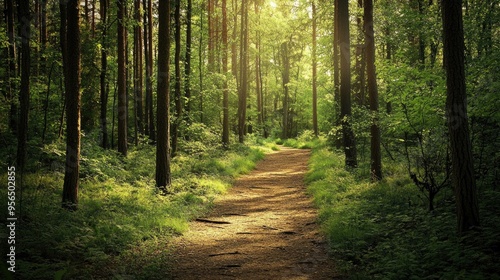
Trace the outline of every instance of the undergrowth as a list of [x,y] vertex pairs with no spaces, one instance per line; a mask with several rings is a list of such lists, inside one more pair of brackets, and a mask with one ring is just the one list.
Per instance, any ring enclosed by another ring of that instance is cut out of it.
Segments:
[[361,162],[357,169],[348,171],[344,167],[344,157],[338,152],[329,150],[326,146],[318,146],[313,151],[310,161],[310,169],[306,177],[308,189],[320,211],[319,221],[328,238],[332,254],[338,261],[339,268],[352,279],[500,279],[498,264],[500,260],[500,212],[500,192],[493,187],[483,188],[480,193],[480,207],[482,222],[482,230],[459,237],[456,232],[456,222],[452,190],[444,190],[437,199],[438,205],[432,213],[426,210],[427,203],[410,179],[403,164],[388,160],[384,161],[385,179],[378,183],[371,183],[369,179],[369,162]]
[[[254,140],[250,146],[234,144],[228,149],[222,149],[215,134],[209,133],[182,144],[180,153],[172,161],[172,172],[173,182],[168,195],[159,195],[154,187],[155,157],[155,147],[143,141],[136,147],[130,146],[128,158],[124,158],[114,151],[101,149],[91,136],[82,137],[82,153],[79,195],[79,210],[71,212],[60,209],[63,180],[64,143],[60,142],[42,147],[32,159],[39,158],[31,172],[23,177],[23,193],[18,189],[18,198],[22,197],[21,219],[16,234],[16,268],[16,278],[25,279],[161,279],[167,278],[165,265],[170,253],[167,247],[169,238],[186,230],[189,221],[209,210],[215,197],[226,192],[236,177],[253,169],[256,161],[263,158],[265,150],[273,150],[273,145],[261,146]],[[2,250],[6,250],[6,236],[2,234]],[[6,213],[2,210],[0,220],[6,221]],[[0,180],[7,182],[6,175],[2,174]],[[4,189],[1,198],[6,197]]]

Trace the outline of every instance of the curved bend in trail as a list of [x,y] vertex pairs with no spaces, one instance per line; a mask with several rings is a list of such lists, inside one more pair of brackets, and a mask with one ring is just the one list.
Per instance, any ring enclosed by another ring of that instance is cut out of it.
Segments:
[[173,279],[331,279],[335,278],[334,263],[327,257],[326,244],[315,222],[317,213],[311,204],[310,198],[306,196],[303,180],[310,151],[286,148],[282,148],[279,152],[268,154],[265,159],[258,163],[255,170],[237,180],[230,192],[217,201],[213,211],[207,216],[192,223],[189,231],[183,236],[174,241]]

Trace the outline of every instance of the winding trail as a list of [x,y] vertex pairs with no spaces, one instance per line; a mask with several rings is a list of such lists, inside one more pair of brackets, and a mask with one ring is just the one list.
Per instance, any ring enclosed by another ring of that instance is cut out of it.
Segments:
[[264,160],[260,161],[250,174],[240,177],[228,194],[217,200],[213,211],[207,216],[192,223],[188,232],[174,241],[173,279],[315,279],[339,279],[338,275],[335,271],[333,262],[327,255],[327,245],[315,222],[317,213],[305,191],[303,180],[310,154],[309,150],[301,150],[282,147],[280,151],[268,154]]

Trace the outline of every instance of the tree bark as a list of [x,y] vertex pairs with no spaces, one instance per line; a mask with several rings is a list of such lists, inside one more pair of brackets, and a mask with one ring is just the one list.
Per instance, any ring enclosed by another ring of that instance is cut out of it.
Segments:
[[444,43],[444,53],[446,74],[447,94],[446,107],[448,131],[449,131],[451,156],[452,162],[452,181],[455,192],[456,207],[458,224],[458,232],[463,233],[480,226],[477,193],[477,189],[474,174],[472,152],[468,122],[466,96],[465,72],[464,67],[464,43],[462,9],[462,0],[442,0],[443,25]]
[[373,21],[373,0],[365,0],[364,7],[364,20],[366,61],[367,77],[368,89],[369,93],[370,109],[372,117],[371,132],[371,180],[376,181],[382,179],[381,148],[380,130],[379,126],[378,113],[379,106],[378,101],[378,91],[376,79],[375,58],[375,47]]
[[158,49],[163,51],[158,53],[158,62],[157,101],[157,121],[158,135],[156,155],[156,187],[165,192],[171,183],[170,158],[169,150],[170,148],[170,106],[169,101],[170,97],[169,90],[169,64],[170,42],[170,1],[159,1],[159,19],[158,42]]
[[108,0],[100,0],[100,14],[102,30],[101,62],[100,85],[100,111],[101,133],[101,145],[104,149],[108,148],[108,142],[107,119],[107,108],[108,96],[106,74],[107,76],[107,53],[108,49],[107,36],[107,18]]
[[14,15],[15,13],[13,0],[6,0],[5,3],[7,31],[8,40],[9,44],[7,48],[8,58],[8,66],[7,70],[8,74],[8,82],[7,97],[9,101],[10,105],[9,118],[9,127],[12,133],[15,134],[17,133],[17,104],[15,96],[16,88],[16,83],[14,78],[17,77],[17,59],[15,34]]
[[[227,0],[222,0],[222,56],[223,74],[228,78],[228,38],[227,15]],[[224,81],[223,98],[223,125],[222,142],[223,146],[227,148],[229,145],[229,93],[227,79]]]
[[134,77],[135,79],[135,95],[136,119],[137,117],[136,126],[136,143],[137,141],[137,134],[144,134],[144,117],[143,106],[144,108],[143,99],[143,59],[142,36],[142,28],[141,30],[142,19],[140,11],[141,5],[141,0],[135,0],[135,13],[136,25],[134,29],[134,38],[135,36],[134,45],[135,43],[134,50],[135,50],[134,55],[135,58],[134,63],[135,73]]
[[357,167],[357,155],[355,137],[350,123],[351,113],[351,87],[350,64],[350,44],[349,23],[348,0],[338,0],[338,24],[339,38],[340,60],[340,81],[341,117],[343,136],[344,147],[346,166],[351,167]]
[[153,106],[153,86],[152,82],[153,68],[153,32],[152,9],[152,0],[144,0],[143,4],[144,4],[146,12],[145,14],[144,35],[144,39],[146,63],[146,105],[146,122],[147,124],[146,133],[150,138],[153,142],[156,141],[155,122]]
[[172,139],[171,156],[174,157],[177,152],[179,129],[182,118],[182,103],[181,80],[180,56],[181,48],[181,29],[180,12],[180,8],[181,0],[175,0],[175,11],[174,15],[175,25],[175,56],[174,60],[175,64],[175,99],[175,112],[174,119],[172,127]]
[[315,136],[318,137],[319,132],[318,131],[317,107],[317,40],[316,38],[317,34],[316,6],[314,0],[311,2],[312,8],[312,96],[312,116],[313,128]]
[[243,1],[241,7],[241,21],[240,62],[240,86],[239,91],[238,114],[238,130],[239,142],[243,144],[246,130],[246,115],[247,101],[248,79],[247,73],[248,67],[247,55],[248,45],[248,23],[247,2]]
[[62,207],[69,210],[76,210],[78,205],[78,190],[79,172],[80,150],[80,133],[81,121],[80,110],[81,106],[80,83],[80,75],[81,71],[80,64],[80,51],[79,10],[79,1],[75,0],[69,0],[67,3],[67,31],[66,35],[67,45],[71,47],[71,52],[67,52],[67,60],[68,64],[67,69],[66,83],[67,121],[67,140],[65,173],[62,200]]
[[27,145],[28,127],[30,92],[30,52],[31,20],[29,0],[20,0],[18,6],[19,35],[21,39],[21,66],[20,64],[21,79],[19,99],[20,110],[19,114],[18,127],[17,165],[22,175],[24,171]]
[[191,115],[190,117],[191,111],[191,61],[192,29],[192,0],[187,0],[186,23],[186,39],[185,62],[185,66],[184,71],[185,69],[184,84],[184,93],[186,101],[184,110],[185,112],[184,116],[188,126],[190,125],[191,119]]
[[[259,129],[262,129],[263,123],[263,101],[262,90],[261,67],[261,41],[260,37],[261,37],[258,27],[255,36],[256,53],[255,58],[255,77],[256,85],[257,107],[257,122],[259,126]],[[260,14],[259,5],[260,5],[256,0],[255,5],[255,12],[257,19],[257,24],[260,24]]]
[[126,90],[127,92],[126,77],[127,73],[126,68],[126,47],[125,24],[125,0],[117,0],[118,14],[117,40],[118,44],[117,52],[118,52],[118,99],[118,150],[123,156],[127,156],[127,97]]
[[286,140],[289,136],[289,93],[290,71],[290,66],[289,55],[288,42],[281,43],[281,52],[282,68],[283,66],[282,73],[282,83],[284,95],[283,98],[283,107],[282,126],[283,124],[282,133],[282,138]]

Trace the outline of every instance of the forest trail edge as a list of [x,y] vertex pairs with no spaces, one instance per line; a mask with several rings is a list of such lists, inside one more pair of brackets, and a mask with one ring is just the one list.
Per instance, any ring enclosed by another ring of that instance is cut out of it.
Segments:
[[173,241],[173,250],[172,279],[341,279],[335,269],[334,261],[327,255],[327,244],[316,223],[317,211],[312,205],[311,199],[306,195],[303,181],[311,151],[282,147],[280,151],[267,154],[252,172],[239,178],[229,192],[217,200],[213,210],[206,216],[192,222],[189,231]]

